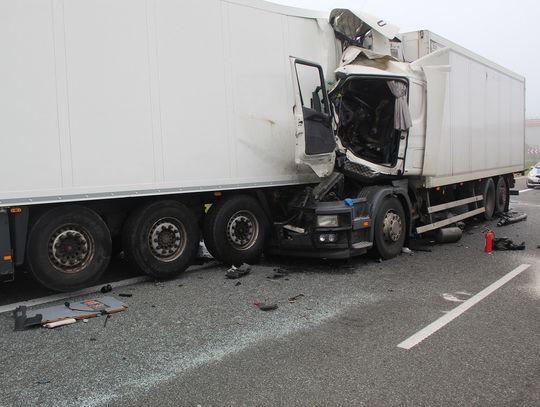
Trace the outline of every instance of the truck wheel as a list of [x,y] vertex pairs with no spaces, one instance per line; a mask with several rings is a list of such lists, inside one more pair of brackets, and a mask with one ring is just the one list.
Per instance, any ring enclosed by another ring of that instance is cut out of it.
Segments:
[[268,222],[265,214],[255,198],[243,195],[223,199],[212,207],[205,218],[203,233],[206,246],[212,255],[220,261],[228,265],[238,265],[256,262],[260,257],[264,248],[268,230]]
[[509,201],[509,191],[505,177],[498,177],[496,185],[495,213],[503,213],[508,211]]
[[200,232],[198,227],[197,220],[189,208],[177,201],[160,201],[141,207],[129,216],[123,231],[123,247],[126,258],[135,266],[149,276],[160,279],[169,279],[177,276],[185,271],[192,263],[196,255],[199,245]]
[[394,197],[387,197],[382,203],[377,213],[374,226],[374,246],[377,253],[383,259],[390,259],[395,257],[401,253],[406,237],[406,230],[407,230],[405,213],[402,205],[398,199]]
[[496,190],[494,181],[491,178],[486,180],[484,184],[483,195],[483,202],[485,210],[484,215],[485,220],[492,220],[495,212],[496,204]]
[[55,291],[69,291],[83,288],[96,282],[107,268],[111,255],[111,238],[110,233],[104,221],[93,210],[80,206],[57,207],[41,215],[32,227],[29,236],[27,248],[27,262],[34,277],[43,285]]

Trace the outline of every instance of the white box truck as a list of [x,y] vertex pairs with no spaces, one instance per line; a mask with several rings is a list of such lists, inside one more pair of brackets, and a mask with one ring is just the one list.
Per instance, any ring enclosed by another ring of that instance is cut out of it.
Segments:
[[482,213],[487,219],[507,208],[514,172],[524,168],[524,79],[443,39],[439,50],[421,48],[428,32],[400,34],[398,28],[374,16],[338,9],[330,14],[281,6],[259,0],[52,0],[1,0],[0,5],[0,134],[4,147],[0,168],[0,280],[11,281],[19,267],[27,266],[40,284],[64,292],[94,283],[107,268],[113,250],[123,250],[127,258],[142,271],[157,278],[175,277],[191,265],[201,238],[215,258],[231,265],[254,261],[264,252],[343,259],[375,249],[384,259],[395,257],[412,234],[421,234]]

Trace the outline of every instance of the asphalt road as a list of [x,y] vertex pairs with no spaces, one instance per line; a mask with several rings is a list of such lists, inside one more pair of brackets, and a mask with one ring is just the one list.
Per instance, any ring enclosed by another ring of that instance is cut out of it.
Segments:
[[[129,311],[112,316],[105,327],[103,317],[55,330],[40,329],[14,333],[11,314],[0,314],[0,406],[334,406],[540,406],[540,240],[540,189],[512,198],[512,207],[529,215],[528,221],[498,229],[494,223],[471,223],[460,243],[431,247],[432,252],[417,252],[383,263],[367,256],[350,262],[298,261],[264,262],[254,267],[252,273],[238,282],[224,279],[225,269],[212,262],[195,267],[178,280],[161,283],[149,281],[115,290],[112,294],[129,293]],[[526,251],[483,253],[483,227],[492,227],[498,237],[506,236],[528,245]],[[24,279],[17,284],[0,287],[0,305],[50,294]],[[408,351],[397,345],[459,307],[472,306]],[[531,266],[478,302],[478,294],[525,263]],[[128,266],[119,261],[113,263],[109,277],[113,280],[134,276]],[[254,303],[277,303],[278,310],[262,313]],[[271,279],[277,267],[289,274],[279,279]],[[303,294],[295,302],[287,299]]]

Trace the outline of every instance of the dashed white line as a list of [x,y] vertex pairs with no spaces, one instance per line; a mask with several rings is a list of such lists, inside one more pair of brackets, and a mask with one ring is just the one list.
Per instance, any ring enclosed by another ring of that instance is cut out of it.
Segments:
[[505,276],[459,306],[423,329],[418,332],[398,345],[398,347],[406,350],[410,350],[438,331],[488,296],[531,267],[530,265],[525,264],[520,266]]
[[[24,306],[31,307],[46,304],[57,301],[60,301],[69,298],[82,296],[99,292],[103,285],[91,287],[79,291],[68,293],[64,293],[22,302],[1,306],[0,307],[0,314],[13,311],[20,306]],[[116,282],[109,283],[113,289],[115,288],[119,288],[144,282],[148,281],[150,277],[145,277],[144,276],[124,280]]]

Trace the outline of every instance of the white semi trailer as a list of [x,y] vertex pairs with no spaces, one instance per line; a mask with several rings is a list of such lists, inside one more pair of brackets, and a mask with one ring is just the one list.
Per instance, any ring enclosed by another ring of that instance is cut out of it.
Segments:
[[264,251],[340,259],[375,250],[384,258],[396,257],[409,235],[421,234],[482,213],[488,219],[507,208],[514,172],[524,170],[524,78],[428,32],[400,34],[398,28],[370,15],[335,9],[331,14],[285,7],[259,0],[51,0],[1,0],[0,5],[0,135],[4,148],[0,165],[0,280],[13,280],[17,268],[27,265],[39,283],[56,290],[72,290],[95,282],[107,268],[113,250],[123,250],[130,261],[145,273],[158,278],[176,277],[192,263],[202,236],[209,251],[219,260],[233,264],[255,261]]

